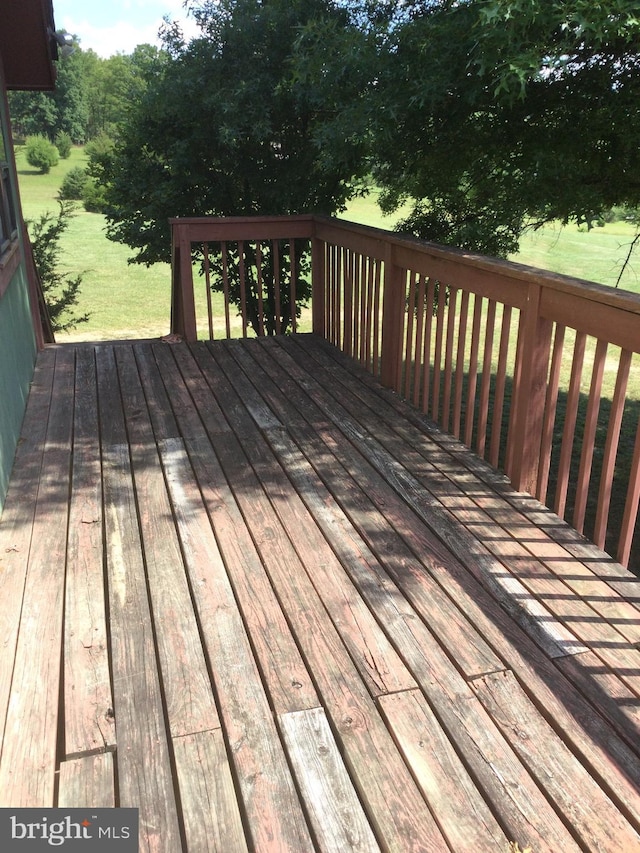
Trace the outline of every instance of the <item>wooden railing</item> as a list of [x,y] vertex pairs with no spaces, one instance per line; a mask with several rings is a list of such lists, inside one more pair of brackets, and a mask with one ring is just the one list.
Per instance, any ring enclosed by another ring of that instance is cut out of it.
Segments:
[[[241,335],[265,329],[264,305],[269,298],[260,266],[264,253],[289,257],[288,294],[298,287],[299,257],[282,246],[310,247],[312,286],[312,328],[414,404],[440,426],[508,475],[515,489],[534,495],[624,564],[640,565],[640,557],[633,552],[640,488],[640,398],[626,392],[640,352],[640,296],[514,264],[465,253],[340,220],[310,217],[215,220],[172,220],[174,249],[172,331],[192,341],[198,333],[193,288],[194,256],[202,271],[207,295],[212,287],[226,291],[224,255],[234,255],[241,294],[252,288],[254,311],[251,324],[243,311]],[[210,312],[204,323],[204,336],[213,336],[213,319]],[[289,316],[295,318],[298,306],[293,296],[287,296]],[[211,280],[212,255],[223,280]],[[223,333],[231,332],[228,299]]]

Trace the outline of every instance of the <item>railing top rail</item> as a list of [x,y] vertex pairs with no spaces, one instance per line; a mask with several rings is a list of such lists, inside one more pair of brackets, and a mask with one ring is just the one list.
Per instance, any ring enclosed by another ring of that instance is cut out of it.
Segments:
[[[540,269],[519,263],[477,254],[453,247],[448,247],[426,241],[408,234],[403,234],[330,217],[315,216],[316,236],[323,239],[337,237],[339,232],[370,241],[372,249],[381,242],[388,244],[386,257],[404,261],[409,260],[411,252],[430,260],[452,263],[487,272],[494,276],[505,278],[573,294],[587,300],[620,308],[640,315],[640,294],[619,290],[587,280]],[[384,255],[379,249],[377,256],[384,260]]]
[[312,238],[314,228],[314,217],[310,215],[293,216],[220,217],[189,217],[168,219],[171,227],[178,230],[186,228],[192,242],[214,241],[257,240],[301,238]]
[[547,271],[514,262],[480,255],[460,249],[435,244],[415,237],[332,217],[305,214],[290,216],[209,217],[183,217],[169,219],[172,228],[187,227],[190,241],[258,240],[313,237],[347,247],[380,260],[390,261],[399,266],[441,278],[445,281],[454,271],[470,270],[479,280],[500,282],[500,286],[514,287],[512,304],[519,305],[526,297],[526,290],[531,285],[572,295],[583,300],[640,315],[640,294],[619,290],[586,280]]

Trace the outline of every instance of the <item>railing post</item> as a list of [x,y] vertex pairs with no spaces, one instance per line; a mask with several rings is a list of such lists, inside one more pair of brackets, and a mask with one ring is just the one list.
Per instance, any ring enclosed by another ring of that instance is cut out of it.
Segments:
[[326,278],[325,245],[324,241],[314,236],[311,241],[312,261],[312,331],[321,337],[326,338],[327,332],[326,300],[327,286]]
[[521,322],[512,399],[513,413],[508,444],[506,471],[515,489],[535,495],[537,490],[550,355],[553,323],[540,315],[540,303],[542,288],[538,283],[531,283],[528,289],[527,302]]
[[185,341],[197,341],[197,335],[192,264],[191,257],[191,243],[189,237],[189,226],[172,221],[172,290],[171,313],[171,334],[180,334]]
[[382,320],[381,366],[380,381],[387,387],[400,392],[402,377],[402,336],[404,325],[406,289],[405,275],[403,269],[394,262],[390,245],[384,263],[384,282]]

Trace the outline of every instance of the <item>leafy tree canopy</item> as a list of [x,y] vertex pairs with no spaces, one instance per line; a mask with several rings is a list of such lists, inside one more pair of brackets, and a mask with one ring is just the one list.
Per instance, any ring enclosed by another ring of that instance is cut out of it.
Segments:
[[414,210],[403,226],[431,239],[500,255],[515,250],[524,224],[556,219],[589,223],[614,204],[640,205],[640,18],[635,0],[566,0],[471,0],[404,4],[405,17],[390,31],[381,59],[372,123],[377,177],[386,190],[384,202],[391,210],[404,200],[413,200]]
[[[324,158],[322,130],[326,117],[326,101],[317,98],[292,71],[293,45],[301,29],[320,21],[339,29],[347,26],[347,14],[328,0],[224,0],[191,4],[202,35],[186,45],[177,27],[167,27],[165,60],[156,64],[145,93],[120,130],[114,151],[92,167],[107,188],[108,235],[137,249],[136,261],[147,263],[168,259],[170,248],[167,220],[172,216],[331,213],[342,210],[364,170],[364,139],[342,147],[339,156]],[[358,95],[345,80],[340,94],[348,103]]]

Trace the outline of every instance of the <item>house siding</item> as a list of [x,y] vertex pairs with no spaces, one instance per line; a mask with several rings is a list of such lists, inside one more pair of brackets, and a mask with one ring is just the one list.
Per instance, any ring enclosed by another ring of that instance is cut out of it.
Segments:
[[[34,328],[29,294],[30,290],[23,249],[21,245],[11,250],[18,261],[15,267],[10,263],[0,270],[0,515],[3,508],[25,411],[38,348]],[[1,55],[0,58],[0,155],[9,169],[9,189],[17,223],[17,241],[22,242],[22,217],[6,96],[6,83]],[[5,251],[4,262],[9,253]]]
[[0,514],[4,502],[24,414],[36,357],[36,343],[31,320],[27,281],[23,266],[19,266],[0,302]]

